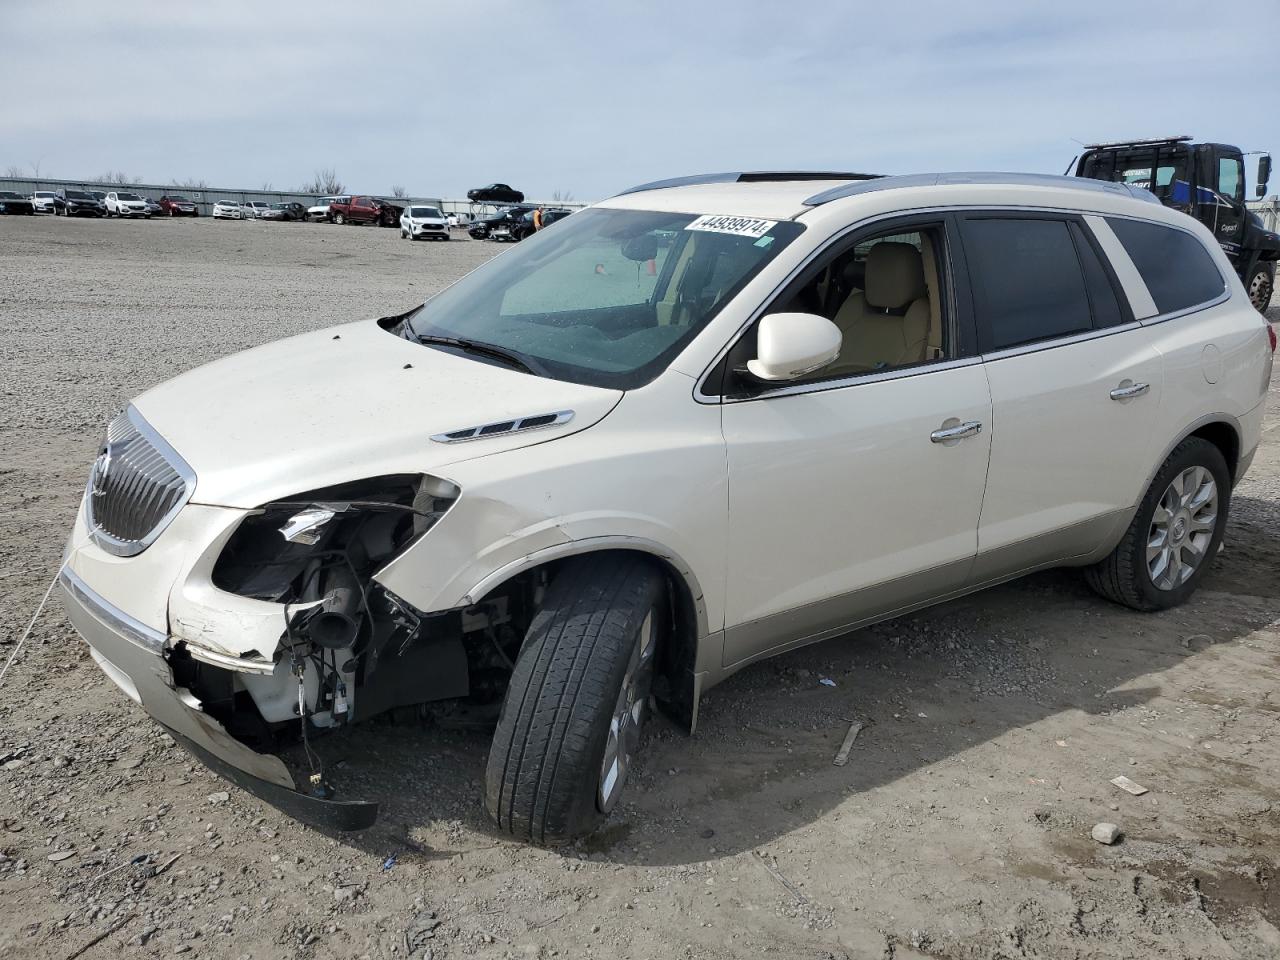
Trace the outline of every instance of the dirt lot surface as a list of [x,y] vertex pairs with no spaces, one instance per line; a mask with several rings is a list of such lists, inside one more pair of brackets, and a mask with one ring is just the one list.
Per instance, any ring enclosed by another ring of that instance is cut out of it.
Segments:
[[[53,599],[0,690],[0,957],[377,958],[542,957],[1017,958],[1280,958],[1280,387],[1277,381],[1261,453],[1235,495],[1226,548],[1194,602],[1164,615],[1137,615],[1094,597],[1072,571],[1048,573],[750,668],[710,694],[694,739],[660,721],[652,726],[628,799],[603,833],[578,847],[548,851],[509,843],[487,829],[478,810],[486,734],[379,724],[322,744],[350,790],[385,802],[380,825],[360,836],[329,836],[295,822],[197,765],[99,672]],[[406,308],[501,248],[474,242],[408,245],[396,231],[306,224],[76,221],[0,217],[0,318],[3,322],[0,436],[0,657],[7,658],[54,572],[103,425],[134,394],[191,366],[287,334]],[[865,724],[846,767],[831,761],[852,720]],[[1123,840],[1107,847],[1089,837],[1103,820],[1120,826]],[[1150,790],[1136,798],[1110,784],[1121,774]]]

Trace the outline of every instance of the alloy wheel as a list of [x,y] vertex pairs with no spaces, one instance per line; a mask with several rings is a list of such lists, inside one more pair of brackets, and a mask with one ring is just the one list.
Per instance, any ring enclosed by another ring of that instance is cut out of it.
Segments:
[[1218,489],[1212,473],[1202,466],[1193,466],[1184,470],[1173,479],[1158,502],[1151,521],[1146,552],[1148,571],[1153,585],[1160,590],[1174,590],[1190,579],[1205,561],[1218,519]]
[[620,796],[637,749],[652,684],[657,638],[655,613],[651,610],[645,618],[638,633],[610,721],[607,741],[602,761],[597,793],[597,805],[604,814],[610,812]]

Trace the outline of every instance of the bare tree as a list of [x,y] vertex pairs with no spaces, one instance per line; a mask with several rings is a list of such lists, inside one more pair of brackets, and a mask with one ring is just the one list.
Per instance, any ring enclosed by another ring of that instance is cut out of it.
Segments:
[[570,202],[574,199],[572,192],[565,190],[555,190],[552,195],[552,202]]
[[205,190],[209,189],[209,184],[204,179],[199,179],[187,178],[180,183],[176,183],[176,186],[190,190]]
[[87,178],[89,182],[123,186],[136,184],[142,181],[142,176],[131,176],[121,171],[109,171],[95,177]]
[[345,192],[345,186],[338,177],[334,168],[322,168],[316,170],[312,180],[303,184],[299,189],[300,193],[321,195],[332,194],[341,194]]
[[5,176],[11,178],[22,178],[26,175],[24,171],[19,165],[11,164],[6,167]]
[[264,181],[259,189],[266,192],[272,191],[274,189],[272,183],[269,181]]
[[402,186],[398,185],[392,185],[392,197],[398,199],[404,199],[408,197],[406,189]]

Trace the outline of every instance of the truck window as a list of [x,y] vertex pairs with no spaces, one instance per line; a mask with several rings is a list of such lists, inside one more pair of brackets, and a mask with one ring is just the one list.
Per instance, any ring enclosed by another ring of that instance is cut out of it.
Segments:
[[1241,160],[1236,158],[1219,158],[1218,171],[1218,191],[1225,197],[1238,202],[1243,200],[1243,165]]
[[1108,217],[1107,222],[1131,258],[1161,314],[1187,309],[1215,299],[1225,290],[1225,282],[1209,253],[1195,236],[1183,230],[1145,221]]

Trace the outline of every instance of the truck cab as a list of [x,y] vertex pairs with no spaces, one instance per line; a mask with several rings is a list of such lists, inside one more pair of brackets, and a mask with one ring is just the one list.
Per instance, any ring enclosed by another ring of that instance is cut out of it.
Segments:
[[[1260,219],[1246,208],[1247,185],[1243,153],[1239,147],[1218,143],[1195,143],[1190,136],[1174,137],[1095,144],[1087,147],[1076,163],[1075,176],[1126,183],[1150,190],[1164,205],[1180,210],[1203,223],[1213,234],[1239,274],[1255,307],[1262,313],[1267,309],[1274,287],[1276,262],[1280,255],[1280,237],[1266,229]],[[1256,197],[1264,197],[1271,170],[1271,156],[1263,153],[1259,158]]]

